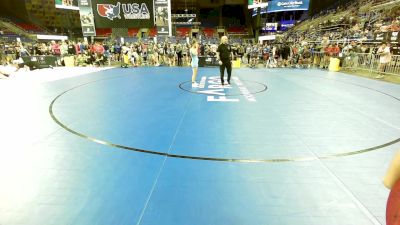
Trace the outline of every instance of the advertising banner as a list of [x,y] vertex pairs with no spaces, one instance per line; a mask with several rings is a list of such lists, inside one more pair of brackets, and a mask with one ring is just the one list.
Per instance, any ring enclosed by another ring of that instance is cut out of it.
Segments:
[[78,0],[55,0],[55,7],[61,9],[80,10],[79,9],[78,4]]
[[248,9],[251,9],[261,7],[267,7],[268,5],[268,1],[266,0],[248,0]]
[[400,36],[399,32],[391,32],[390,35],[390,41],[393,42],[400,42]]
[[293,20],[283,20],[285,21],[281,21],[281,31],[285,31],[289,29],[295,25],[295,21]]
[[92,7],[91,0],[78,0],[78,4],[79,8],[81,25],[82,29],[83,36],[87,37],[88,36],[96,36],[95,24],[94,23],[94,17]]
[[266,31],[275,32],[276,32],[278,27],[278,23],[266,23],[266,25],[262,30]]
[[157,28],[157,35],[160,36],[170,36],[171,26],[171,0],[154,0],[155,14],[155,24]]
[[400,40],[400,33],[398,32],[384,32],[380,33],[375,33],[374,35],[374,39],[375,41],[384,42],[399,42]]
[[[267,12],[267,7],[261,7],[260,10],[260,15],[268,13]],[[252,17],[257,16],[257,14],[258,8],[254,8],[252,13]]]
[[268,9],[268,13],[278,12],[283,11],[291,11],[304,10],[308,10],[309,8],[309,6],[310,0],[273,0],[269,2]]
[[262,43],[264,41],[268,41],[275,40],[276,38],[276,36],[274,35],[267,35],[265,36],[260,36],[259,39],[259,43]]
[[389,33],[385,32],[383,33],[375,33],[374,36],[374,40],[377,41],[381,42],[388,41],[389,41],[390,37],[389,39]]
[[154,26],[154,11],[153,0],[92,0],[92,7],[94,14],[95,23],[96,27],[101,28],[133,28],[137,27],[144,28],[150,28]]

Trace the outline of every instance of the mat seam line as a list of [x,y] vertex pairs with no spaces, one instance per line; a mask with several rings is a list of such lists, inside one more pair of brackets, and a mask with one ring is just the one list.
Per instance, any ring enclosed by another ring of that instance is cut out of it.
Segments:
[[[158,181],[163,170],[167,159],[168,159],[168,155],[165,155],[162,164],[158,172],[157,176],[150,192],[140,216],[138,221],[137,221],[136,225],[140,225],[143,219],[145,213],[147,209],[148,205],[158,183]],[[186,104],[184,112],[178,125],[170,145],[168,149],[167,154],[169,154],[175,142],[177,135],[179,132],[182,125],[183,121],[186,116],[188,110],[188,106],[192,98],[192,96],[190,96],[189,99]]]

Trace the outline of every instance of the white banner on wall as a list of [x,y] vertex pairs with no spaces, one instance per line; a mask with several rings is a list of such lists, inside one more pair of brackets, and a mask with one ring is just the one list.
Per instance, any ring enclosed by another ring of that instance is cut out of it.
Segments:
[[264,41],[275,40],[276,38],[276,36],[274,35],[268,35],[264,36],[260,36],[259,39],[259,43],[262,43]]

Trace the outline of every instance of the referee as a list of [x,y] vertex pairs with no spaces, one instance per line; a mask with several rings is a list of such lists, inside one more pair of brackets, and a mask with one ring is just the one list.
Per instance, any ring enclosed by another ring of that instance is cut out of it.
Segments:
[[220,68],[220,74],[221,84],[224,85],[224,74],[225,68],[227,69],[228,77],[227,81],[230,85],[230,81],[232,69],[232,65],[231,61],[233,58],[233,53],[231,49],[231,47],[228,43],[228,38],[227,36],[223,36],[222,38],[221,36],[221,43],[218,47],[217,52],[217,58],[219,62]]

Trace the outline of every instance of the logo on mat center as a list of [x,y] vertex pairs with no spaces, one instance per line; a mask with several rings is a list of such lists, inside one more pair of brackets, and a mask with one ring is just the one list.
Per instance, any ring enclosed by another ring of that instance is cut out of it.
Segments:
[[[232,96],[228,96],[226,90],[234,87],[230,86],[226,86],[221,85],[221,81],[219,76],[213,76],[209,77],[203,76],[199,84],[197,93],[203,94],[207,94],[207,102],[238,102],[241,100]],[[242,95],[250,102],[256,102],[255,96],[251,93],[243,82],[239,78],[234,76],[232,79],[233,82],[237,87]]]
[[120,3],[119,1],[116,5],[108,4],[97,4],[97,9],[98,13],[101,17],[105,17],[109,19],[110,20],[112,20],[116,18],[121,19],[120,14]]

